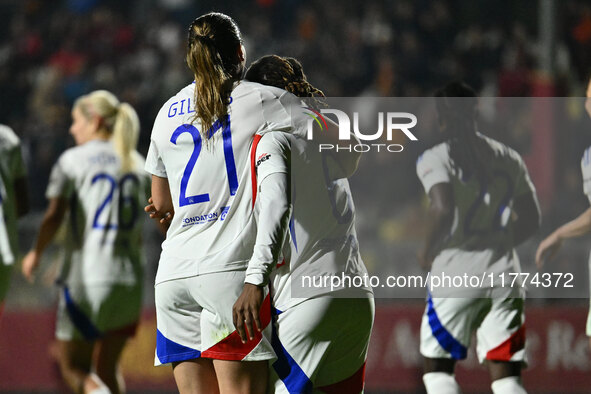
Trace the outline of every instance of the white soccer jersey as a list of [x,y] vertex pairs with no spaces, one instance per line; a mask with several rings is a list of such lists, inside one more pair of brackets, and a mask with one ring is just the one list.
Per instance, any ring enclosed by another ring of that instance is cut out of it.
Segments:
[[10,128],[0,124],[0,264],[10,265],[14,263],[16,252],[17,254],[17,243],[16,214],[14,181],[25,176],[26,172],[22,157],[21,151],[20,140]]
[[141,241],[142,224],[144,220],[143,206],[149,195],[149,175],[143,170],[144,160],[137,152],[133,154],[133,169],[125,173],[121,173],[121,163],[111,141],[92,140],[82,145],[71,148],[63,153],[53,168],[46,193],[47,198],[67,198],[70,202],[69,219],[66,243],[66,253],[60,279],[69,285],[80,284],[106,284],[111,283],[134,284],[141,279],[143,264]]
[[147,171],[159,177],[167,178],[175,210],[175,214],[162,245],[162,252],[156,280],[157,284],[168,280],[215,272],[220,272],[245,268],[252,253],[256,235],[256,225],[253,219],[252,176],[249,155],[254,135],[273,130],[286,131],[291,130],[291,121],[286,107],[293,98],[283,90],[241,80],[233,89],[226,119],[217,120],[210,131],[208,141],[203,141],[199,132],[200,124],[194,120],[194,84],[188,85],[164,104],[155,121],[146,166]]
[[287,159],[286,152],[290,152],[292,217],[289,223],[289,234],[283,251],[285,262],[280,262],[273,274],[272,283],[274,306],[282,311],[308,299],[333,293],[339,290],[342,296],[360,297],[364,293],[370,294],[371,290],[363,285],[353,285],[332,289],[330,280],[326,283],[324,278],[344,277],[361,279],[368,274],[360,255],[355,226],[355,209],[347,178],[334,179],[337,163],[329,156],[319,152],[317,144],[305,138],[308,120],[300,106],[294,106],[291,113],[295,129],[292,134],[274,133],[262,138],[257,148],[257,174],[260,183],[268,174],[275,172],[284,167]]
[[494,249],[500,252],[509,252],[512,248],[512,229],[510,223],[513,202],[516,197],[528,193],[536,193],[523,160],[516,151],[488,137],[478,134],[478,138],[493,150],[493,157],[485,163],[488,175],[488,180],[479,180],[475,175],[463,180],[461,172],[454,168],[449,152],[449,142],[444,142],[424,152],[417,161],[417,173],[427,194],[434,185],[440,183],[452,183],[455,203],[455,216],[450,235],[443,249],[452,248],[471,250]]

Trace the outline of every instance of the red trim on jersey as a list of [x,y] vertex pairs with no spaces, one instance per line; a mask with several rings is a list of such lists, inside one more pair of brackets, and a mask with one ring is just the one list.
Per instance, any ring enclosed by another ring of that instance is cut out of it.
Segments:
[[[243,344],[238,333],[235,329],[233,332],[221,341],[201,353],[201,357],[214,359],[238,361],[242,360],[259,344],[262,339],[262,332],[256,332],[255,331],[254,339]],[[270,295],[268,294],[263,301],[260,312],[261,331],[265,329],[271,322],[271,308]]]
[[277,267],[275,268],[278,268],[282,266],[286,265],[286,261],[284,258],[283,261],[275,266]]
[[328,394],[357,394],[362,392],[364,387],[365,375],[365,371],[366,363],[364,362],[362,366],[351,376],[339,382],[329,385],[317,388],[317,390],[321,391]]
[[526,337],[525,332],[525,323],[505,341],[498,346],[494,348],[487,352],[486,359],[494,361],[510,361],[513,354],[525,348],[525,341]]
[[262,136],[257,134],[254,137],[253,143],[251,149],[251,153],[250,157],[251,161],[251,171],[252,193],[252,206],[254,209],[254,206],[257,194],[257,185],[256,162],[256,150]]

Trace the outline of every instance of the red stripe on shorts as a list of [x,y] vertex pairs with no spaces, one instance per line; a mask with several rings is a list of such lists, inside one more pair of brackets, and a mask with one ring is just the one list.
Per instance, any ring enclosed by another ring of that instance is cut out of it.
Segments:
[[329,385],[317,388],[318,390],[328,394],[357,394],[362,392],[364,387],[365,375],[365,371],[366,363],[362,363],[364,364],[351,376],[339,382]]
[[259,142],[262,137],[261,135],[255,135],[254,138],[251,150],[250,158],[251,160],[251,171],[252,193],[252,205],[254,209],[254,206],[257,194],[257,185],[256,162],[256,150]]
[[[254,339],[250,340],[243,344],[238,333],[235,329],[233,332],[221,341],[201,353],[201,357],[224,360],[242,360],[258,345],[262,338],[262,332],[255,332]],[[260,312],[261,331],[268,326],[271,321],[271,306],[270,295],[267,295],[263,301]]]
[[526,337],[525,332],[525,325],[523,325],[515,332],[505,341],[498,346],[494,348],[487,352],[486,359],[493,361],[510,361],[513,354],[521,350],[525,347],[525,341]]

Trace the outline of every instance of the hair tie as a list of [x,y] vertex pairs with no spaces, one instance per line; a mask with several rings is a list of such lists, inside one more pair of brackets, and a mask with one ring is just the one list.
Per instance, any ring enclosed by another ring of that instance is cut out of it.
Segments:
[[204,43],[210,45],[214,45],[214,40],[210,37],[206,35],[195,34],[197,35],[195,37],[200,40]]

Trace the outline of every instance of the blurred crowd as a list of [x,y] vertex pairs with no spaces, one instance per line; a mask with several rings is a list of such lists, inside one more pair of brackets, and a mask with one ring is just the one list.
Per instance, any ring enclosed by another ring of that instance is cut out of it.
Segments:
[[[418,97],[431,95],[435,88],[452,79],[464,79],[485,96],[531,96],[548,77],[539,73],[538,2],[527,0],[352,0],[248,0],[244,1],[184,0],[2,0],[0,9],[0,122],[10,125],[23,139],[29,169],[33,209],[41,210],[45,205],[44,192],[51,167],[61,152],[73,143],[68,134],[72,102],[80,95],[95,89],[107,89],[135,107],[140,116],[142,127],[139,152],[146,154],[152,122],[162,103],[192,79],[184,59],[186,29],[194,17],[212,10],[222,11],[234,17],[242,31],[249,61],[270,53],[296,57],[301,60],[311,82],[330,96]],[[555,96],[583,96],[591,65],[591,3],[583,0],[555,1],[556,15],[555,69],[551,91]],[[543,209],[561,223],[572,213],[581,212],[587,203],[582,195],[579,163],[584,147],[591,143],[591,134],[578,133],[574,138],[557,139],[557,185],[566,191]],[[391,195],[382,196],[406,213],[398,222],[372,227],[387,240],[414,233],[400,230],[417,219],[422,192],[414,174],[415,155],[406,155],[394,164],[408,174]],[[532,135],[507,131],[499,138],[526,154]],[[580,110],[573,121],[586,122]],[[382,164],[385,173],[391,170],[391,161]]]

